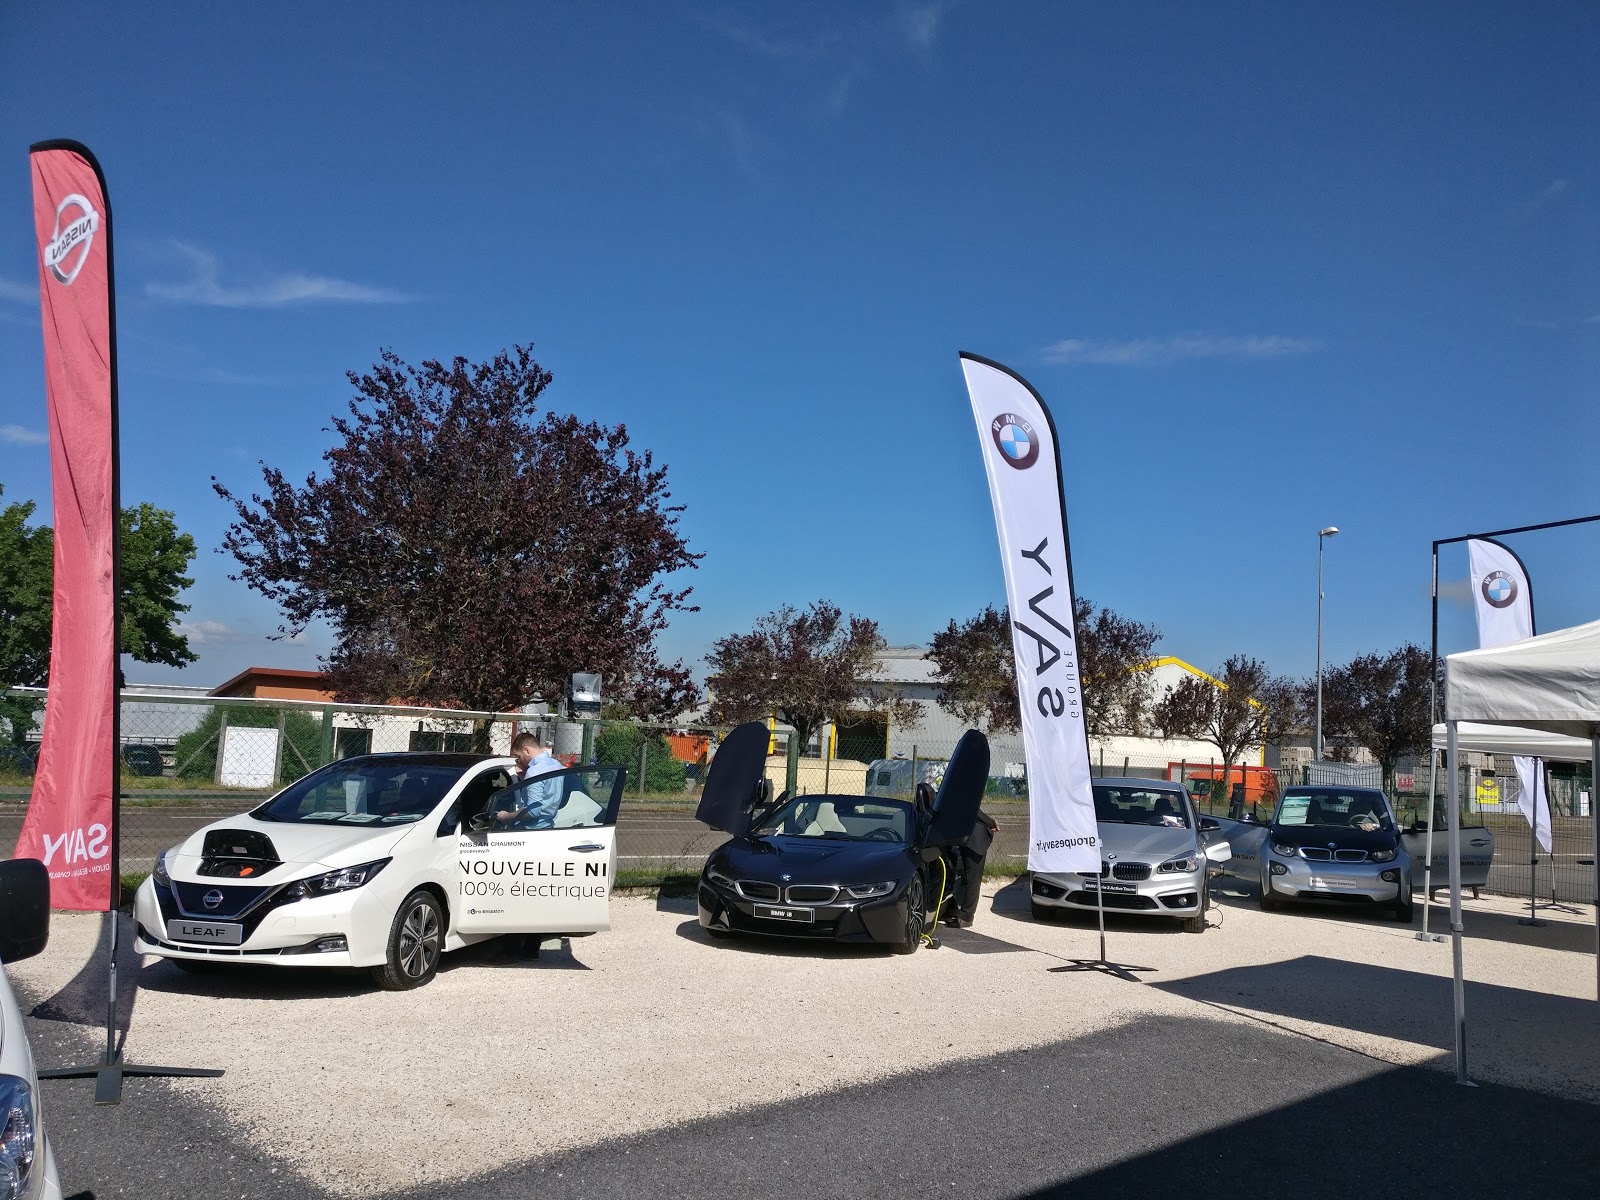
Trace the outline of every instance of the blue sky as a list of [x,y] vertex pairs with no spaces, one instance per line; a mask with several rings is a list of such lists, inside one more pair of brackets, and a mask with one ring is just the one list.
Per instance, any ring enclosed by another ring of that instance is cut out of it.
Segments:
[[[975,3],[385,4],[70,4],[0,7],[0,303],[0,478],[7,502],[50,495],[27,144],[51,136],[83,140],[106,168],[116,223],[124,500],[170,507],[201,546],[188,618],[202,662],[181,673],[134,665],[130,679],[215,684],[248,664],[312,667],[327,635],[270,643],[276,610],[227,576],[231,561],[215,552],[229,516],[208,480],[248,493],[264,460],[297,477],[316,469],[355,370],[389,346],[405,358],[483,356],[527,340],[554,375],[550,406],[626,426],[665,463],[701,568],[691,578],[701,611],[675,620],[663,648],[689,660],[770,608],[824,597],[877,620],[893,644],[913,644],[1004,595],[981,458],[956,356],[964,348],[1012,365],[1045,395],[1059,426],[1078,590],[1164,632],[1160,650],[1209,668],[1240,652],[1301,678],[1315,671],[1316,530],[1328,523],[1325,660],[1428,640],[1429,547],[1433,539],[1600,512],[1600,9],[1564,3],[1348,5]],[[1531,569],[1542,630],[1600,617],[1600,524],[1514,540]],[[1460,548],[1444,557],[1443,648],[1473,643]]]

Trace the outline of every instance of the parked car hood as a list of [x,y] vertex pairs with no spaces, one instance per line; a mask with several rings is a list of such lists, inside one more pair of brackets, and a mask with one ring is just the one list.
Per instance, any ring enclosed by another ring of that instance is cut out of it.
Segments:
[[1383,830],[1365,831],[1348,827],[1312,825],[1281,825],[1274,822],[1268,829],[1272,840],[1280,844],[1292,846],[1311,846],[1338,849],[1373,851],[1397,849],[1397,833]]
[[1156,863],[1194,848],[1196,844],[1195,831],[1185,828],[1104,822],[1098,825],[1103,858],[1115,853],[1117,860],[1136,860]]
[[908,877],[914,866],[905,844],[782,836],[762,836],[736,839],[723,845],[713,856],[712,863],[735,879],[754,879],[774,882],[835,884],[857,882],[871,882]]
[[166,856],[168,873],[187,879],[210,879],[198,871],[207,834],[214,830],[248,831],[267,836],[282,863],[253,877],[258,880],[275,881],[288,880],[304,873],[308,866],[332,868],[358,864],[387,856],[404,835],[415,828],[417,824],[352,826],[258,821],[245,815],[216,822],[202,828]]

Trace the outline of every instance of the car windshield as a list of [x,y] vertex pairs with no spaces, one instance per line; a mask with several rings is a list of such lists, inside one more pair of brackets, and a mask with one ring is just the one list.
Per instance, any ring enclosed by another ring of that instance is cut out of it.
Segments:
[[257,820],[273,822],[330,823],[365,825],[388,825],[415,822],[428,814],[460,779],[467,768],[463,765],[411,762],[400,758],[371,760],[355,759],[338,762],[299,781],[250,814]]
[[1122,824],[1180,828],[1190,828],[1184,792],[1180,788],[1162,789],[1134,786],[1098,785],[1093,788],[1097,823],[1105,824]]
[[801,796],[787,802],[759,822],[752,833],[841,840],[905,843],[909,841],[912,827],[912,807],[909,803],[893,799],[825,796]]
[[1281,798],[1275,819],[1277,824],[1285,826],[1308,826],[1393,831],[1394,826],[1382,793],[1361,789],[1289,789]]

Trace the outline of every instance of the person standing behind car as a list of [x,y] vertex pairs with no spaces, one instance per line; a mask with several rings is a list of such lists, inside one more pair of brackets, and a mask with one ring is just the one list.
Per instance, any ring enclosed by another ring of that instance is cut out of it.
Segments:
[[[496,810],[495,819],[502,823],[517,822],[525,828],[551,828],[559,801],[559,790],[552,783],[532,784],[517,789],[517,805],[513,808]],[[563,766],[554,757],[538,732],[524,730],[513,739],[512,754],[518,768],[518,781],[524,783],[561,770]]]
[[957,919],[951,923],[959,927],[970,927],[974,921],[980,900],[985,861],[994,836],[1001,826],[994,819],[980,809],[971,832],[960,847],[962,866],[957,893]]

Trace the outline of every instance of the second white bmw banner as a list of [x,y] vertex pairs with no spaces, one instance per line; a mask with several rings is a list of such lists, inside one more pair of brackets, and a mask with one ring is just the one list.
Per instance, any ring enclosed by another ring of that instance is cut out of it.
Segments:
[[1027,772],[1031,830],[1028,865],[1031,871],[1099,873],[1101,865],[1074,621],[1074,600],[1056,431],[1043,400],[1021,377],[999,364],[963,352],[961,361],[977,425],[996,521],[1006,580]]

